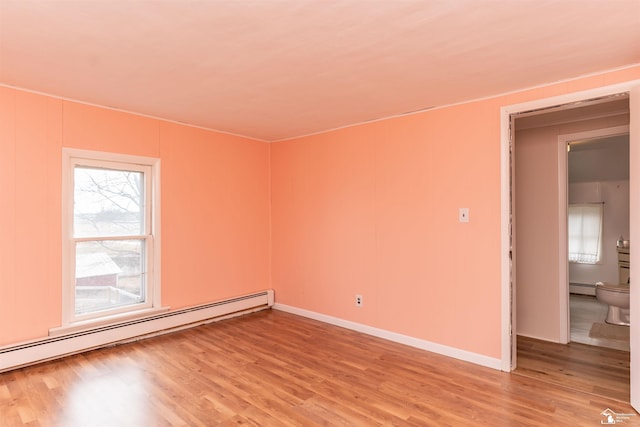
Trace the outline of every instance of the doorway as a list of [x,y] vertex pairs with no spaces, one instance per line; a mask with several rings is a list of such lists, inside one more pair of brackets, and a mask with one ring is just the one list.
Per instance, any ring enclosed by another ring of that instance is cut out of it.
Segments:
[[[514,235],[513,248],[518,261],[512,273],[517,284],[515,303],[516,319],[516,334],[564,344],[570,342],[569,325],[569,276],[567,238],[568,173],[568,143],[573,143],[575,151],[588,145],[586,141],[601,137],[627,132],[629,116],[627,95],[623,94],[557,106],[552,111],[544,110],[513,115],[513,177],[512,182],[513,198],[512,203]],[[601,203],[602,199],[601,185],[596,183],[594,192],[589,186],[584,201]],[[608,253],[614,250],[618,235],[609,236],[612,230],[607,230],[606,239],[612,243],[605,259],[615,259],[615,255]],[[600,153],[596,153],[585,168],[592,172],[596,170]],[[616,233],[629,233],[627,227],[621,229],[616,228]],[[600,273],[597,268],[590,276],[595,277]],[[600,280],[612,281],[605,274]]]
[[[630,152],[631,188],[630,213],[632,218],[640,212],[640,199],[633,189],[640,187],[640,179],[632,173],[640,168],[640,159],[634,147],[639,142],[635,130],[640,124],[640,117],[634,111],[640,111],[640,91],[636,88],[640,82],[636,81],[543,100],[534,101],[502,108],[501,113],[502,130],[501,134],[502,204],[502,319],[502,369],[509,372],[517,367],[516,346],[515,334],[522,329],[518,322],[517,300],[522,296],[517,281],[516,260],[524,254],[517,253],[516,236],[515,230],[519,213],[513,212],[513,223],[511,210],[515,189],[511,187],[512,172],[511,157],[511,131],[515,132],[515,124],[512,118],[519,114],[521,118],[528,114],[532,116],[559,111],[569,111],[590,102],[622,94],[631,94],[629,99],[631,115]],[[564,327],[560,327],[561,299],[564,294],[567,307],[563,309],[568,313],[568,291],[557,286],[560,281],[559,255],[562,251],[560,247],[560,239],[554,238],[555,248],[550,252],[555,252],[552,268],[545,272],[552,280],[538,282],[544,284],[555,283],[556,298],[541,298],[542,313],[548,313],[552,321],[547,323],[544,333],[554,337],[555,341],[560,342],[560,337],[563,333],[568,336],[568,320]],[[640,403],[640,396],[634,396],[633,390],[640,390],[640,361],[632,353],[631,360],[631,403],[637,408]],[[538,220],[547,221],[554,233],[558,233],[559,214],[556,206],[554,218],[541,216]],[[640,296],[632,293],[630,306],[640,308]],[[557,182],[557,163],[553,168],[538,171],[546,176],[554,173]],[[634,241],[634,235],[640,234],[631,221],[630,240]],[[632,324],[631,329],[631,347],[637,341]],[[548,253],[544,251],[538,251],[537,255],[543,259]],[[630,257],[632,264],[638,256],[632,253]],[[638,364],[638,369],[632,369]],[[558,194],[557,187],[554,193]]]
[[[573,245],[569,245],[568,276],[570,341],[601,347],[629,351],[629,326],[612,325],[605,322],[609,306],[596,299],[596,283],[601,282],[613,285],[629,286],[629,264],[625,258],[630,248],[618,247],[621,241],[628,247],[629,226],[629,135],[627,125],[614,128],[600,129],[577,135],[564,135],[559,138],[559,179],[562,174],[562,167],[566,165],[567,201],[562,205],[569,216],[569,224],[573,220],[575,231],[560,230],[560,234],[572,236]],[[585,213],[589,216],[585,221]]]
[[[601,106],[615,114],[602,118],[580,120],[577,124],[555,120],[553,114],[537,118],[539,127],[516,126],[515,151],[520,158],[515,164],[515,181],[520,181],[515,190],[518,242],[516,246],[521,275],[516,278],[520,291],[516,310],[527,315],[516,332],[518,365],[514,373],[629,403],[630,385],[628,327],[605,324],[607,306],[595,299],[595,281],[618,282],[616,243],[620,235],[629,235],[629,207],[628,126],[600,127],[628,122],[627,109],[612,108],[618,100],[612,99]],[[588,212],[589,220],[600,223],[583,236],[587,240],[594,238],[603,244],[579,250],[568,244],[567,215],[579,215]],[[611,333],[609,327],[617,333],[621,330],[627,334],[627,342]],[[526,304],[537,297],[537,305],[532,312]],[[575,106],[574,117],[587,118]],[[549,281],[545,286],[539,286],[539,281]],[[556,221],[557,233],[550,225]],[[608,344],[606,349],[594,345]],[[539,222],[546,214],[548,221]],[[591,129],[575,133],[575,129]],[[556,307],[544,312],[544,307]],[[551,316],[556,310],[558,318]]]
[[[570,294],[570,283],[585,282],[583,288],[595,294],[595,282],[599,280],[612,281],[600,264],[586,265],[587,274],[569,263],[567,219],[570,203],[581,203],[604,213],[604,201],[609,212],[615,204],[611,186],[604,181],[613,178],[626,178],[626,225],[603,227],[603,256],[596,260],[615,265],[615,245],[619,233],[628,235],[628,168],[606,168],[609,158],[603,153],[608,153],[605,137],[613,137],[628,131],[628,97],[624,94],[559,106],[552,111],[531,112],[513,116],[513,165],[515,252],[518,256],[516,278],[517,287],[516,310],[518,328],[515,332],[517,342],[516,355],[523,360],[514,373],[537,377],[541,372],[551,381],[559,385],[571,382],[577,390],[606,393],[606,397],[629,400],[629,354],[624,355],[613,353],[606,359],[593,359],[593,354],[581,346],[569,345],[576,331],[570,321],[571,308],[578,300]],[[593,377],[587,366],[595,361],[605,368]],[[610,381],[606,390],[598,386],[608,374]],[[597,304],[595,297],[591,296],[579,302]],[[611,375],[612,367],[622,367],[615,377]],[[590,323],[584,336],[590,337]],[[614,219],[613,211],[606,218]],[[567,149],[573,146],[572,154]],[[614,176],[618,172],[624,176]]]

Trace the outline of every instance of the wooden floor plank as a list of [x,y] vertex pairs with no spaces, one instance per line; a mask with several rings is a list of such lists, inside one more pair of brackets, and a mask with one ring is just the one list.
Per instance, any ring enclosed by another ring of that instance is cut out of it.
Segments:
[[517,368],[513,373],[526,376],[573,389],[629,403],[630,397],[630,355],[628,351],[619,350],[577,343],[561,344],[525,337],[518,336],[517,350]]
[[[619,413],[635,413],[624,399],[607,398],[597,394],[615,388],[629,365],[623,354],[603,353],[610,375],[604,375],[590,355],[565,349],[552,351],[533,341],[522,341],[521,350],[531,355],[534,366],[528,368],[541,378],[501,372],[278,311],[269,310],[159,337],[91,352],[0,374],[0,427],[14,427],[24,425],[63,427],[110,426],[260,426],[269,425],[298,426],[343,425],[366,426],[496,426],[549,426],[600,425],[602,411],[608,408]],[[559,357],[576,356],[560,386],[538,373]],[[589,382],[574,375],[576,371],[587,372],[599,382],[579,391]],[[526,369],[525,358],[520,358],[521,366]]]

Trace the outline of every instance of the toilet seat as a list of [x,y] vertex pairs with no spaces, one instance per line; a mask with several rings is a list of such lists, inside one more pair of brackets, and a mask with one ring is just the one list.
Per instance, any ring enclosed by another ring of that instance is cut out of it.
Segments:
[[629,293],[630,288],[628,284],[613,284],[609,283],[597,282],[595,286],[599,287],[604,290],[611,291],[609,292]]

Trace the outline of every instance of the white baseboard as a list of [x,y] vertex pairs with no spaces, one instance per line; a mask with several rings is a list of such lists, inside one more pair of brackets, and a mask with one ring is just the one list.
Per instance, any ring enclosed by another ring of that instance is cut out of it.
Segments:
[[420,339],[354,322],[323,314],[278,303],[275,303],[272,308],[278,310],[298,315],[373,336],[424,350],[446,356],[494,369],[501,370],[501,359],[495,358]]

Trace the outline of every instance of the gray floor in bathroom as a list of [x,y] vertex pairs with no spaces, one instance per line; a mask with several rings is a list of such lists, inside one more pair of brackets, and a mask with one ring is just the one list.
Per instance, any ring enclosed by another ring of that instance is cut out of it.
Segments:
[[570,294],[570,315],[571,341],[592,345],[629,351],[629,343],[622,341],[597,338],[590,338],[589,333],[594,322],[604,322],[607,312],[607,306],[599,302],[595,297],[591,296]]

